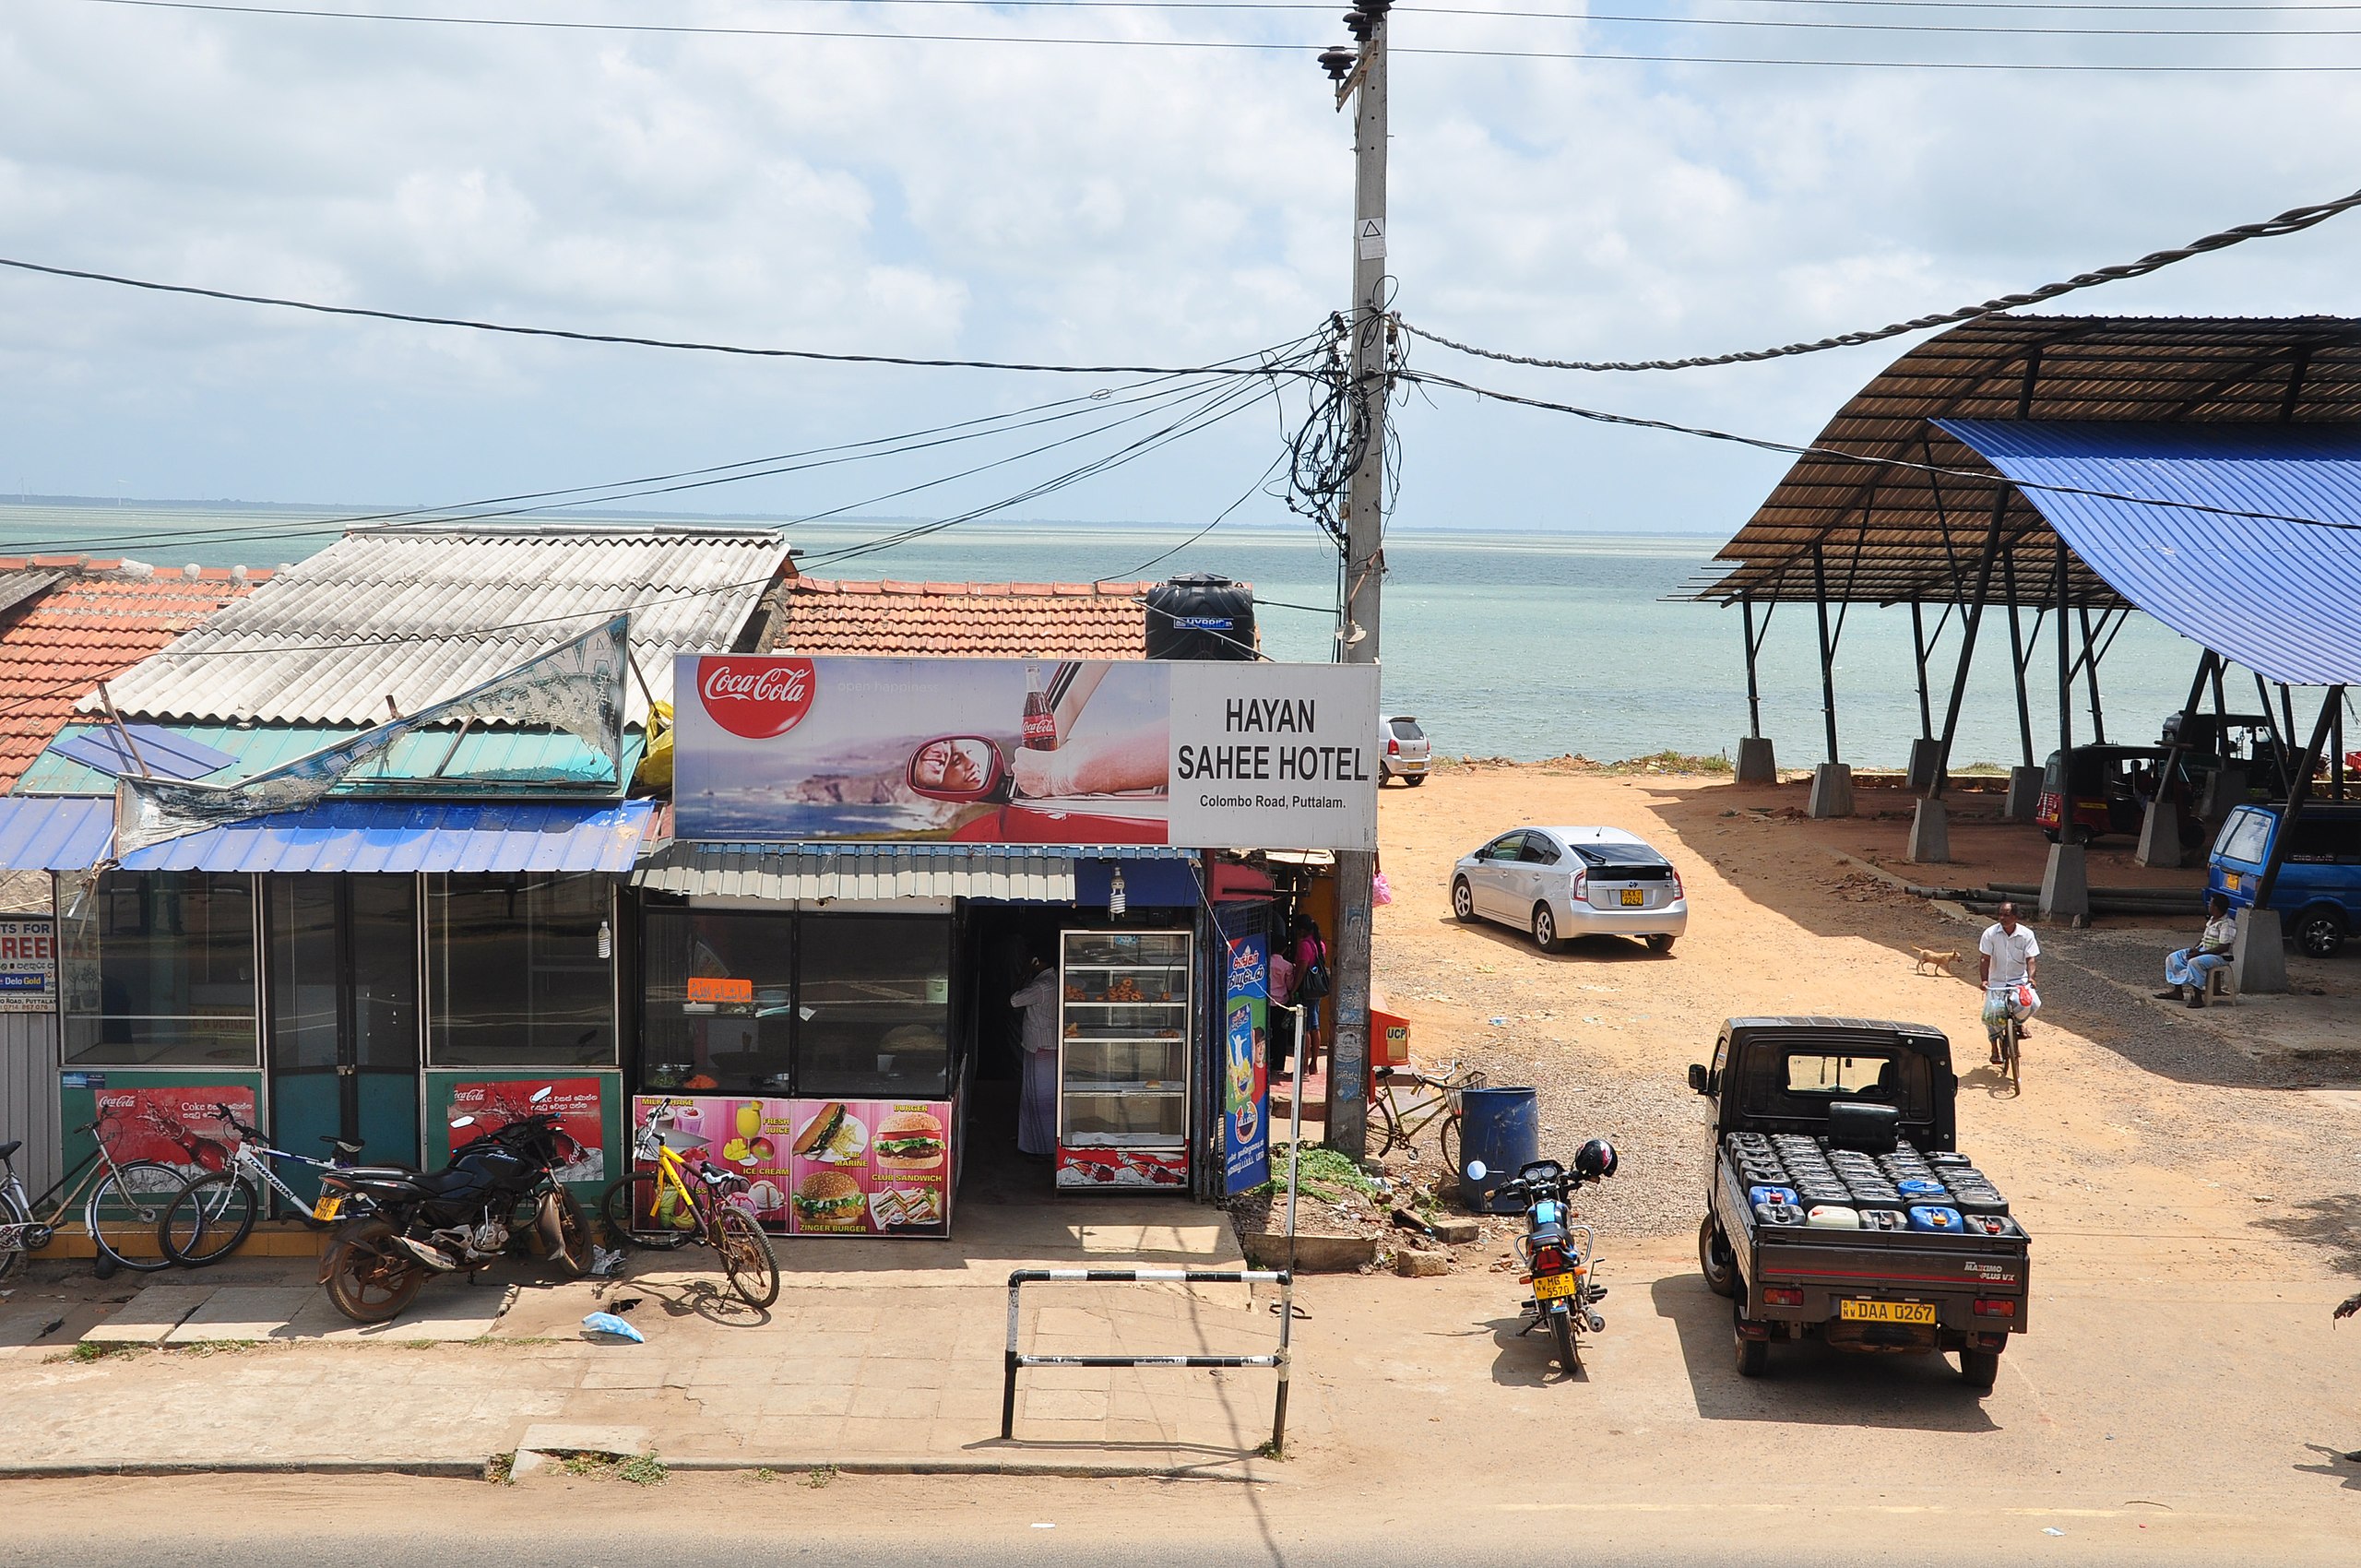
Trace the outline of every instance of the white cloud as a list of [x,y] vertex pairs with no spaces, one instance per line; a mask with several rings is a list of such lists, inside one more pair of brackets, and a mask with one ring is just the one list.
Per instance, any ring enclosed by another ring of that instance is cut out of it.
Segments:
[[[663,336],[927,355],[1190,362],[1298,336],[1343,302],[1351,129],[1304,55],[559,33],[133,11],[44,0],[0,17],[0,253],[249,291]],[[1757,70],[1404,55],[1395,60],[1392,252],[1406,315],[1455,335],[1532,352],[1650,358],[1812,338],[2014,289],[2341,191],[2361,113],[2337,77],[2205,78]],[[0,279],[0,414],[34,489],[375,501],[532,488],[906,429],[1074,391],[1017,377],[721,362],[310,318],[14,276]],[[1405,517],[1419,522],[1732,528],[1778,473],[1776,460],[1444,399],[1405,408]],[[1418,362],[1544,396],[1806,436],[1892,349],[1679,377],[1565,377],[1465,362],[1422,344]],[[2130,312],[2352,312],[2361,219],[2243,249],[2064,307]],[[696,0],[675,14],[715,25],[1329,39],[1325,16],[1044,12]],[[1243,419],[1134,480],[1120,474],[1034,511],[1184,519],[1223,504],[1272,456],[1270,422]],[[1404,14],[1396,42],[1569,49],[1651,47],[1627,30]],[[828,505],[942,470],[931,458],[888,473],[706,494],[693,505]],[[1691,53],[1892,52],[1916,41],[1710,32],[1680,40]],[[618,0],[481,0],[484,13],[642,19]]]

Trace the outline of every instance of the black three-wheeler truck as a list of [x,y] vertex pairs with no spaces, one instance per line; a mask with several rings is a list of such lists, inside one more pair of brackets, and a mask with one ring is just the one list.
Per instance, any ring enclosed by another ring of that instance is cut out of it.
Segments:
[[1991,1390],[2009,1336],[2026,1331],[2030,1239],[1998,1190],[1956,1147],[1956,1087],[1946,1036],[1927,1026],[1858,1019],[1792,1016],[1729,1019],[1721,1031],[1711,1066],[1691,1065],[1690,1086],[1713,1102],[1714,1164],[1708,1210],[1700,1229],[1700,1262],[1710,1288],[1732,1300],[1738,1370],[1749,1378],[1763,1374],[1773,1340],[1817,1337],[1841,1350],[1891,1353],[1957,1352],[1964,1380],[1979,1395]]

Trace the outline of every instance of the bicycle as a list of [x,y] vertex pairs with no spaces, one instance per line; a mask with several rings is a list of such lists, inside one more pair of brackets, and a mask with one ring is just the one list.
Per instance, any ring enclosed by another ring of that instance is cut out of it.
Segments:
[[346,1197],[327,1192],[308,1205],[272,1170],[270,1161],[284,1159],[317,1170],[344,1169],[364,1146],[326,1134],[321,1140],[333,1147],[334,1158],[323,1160],[272,1147],[261,1129],[240,1123],[229,1104],[219,1102],[213,1108],[218,1121],[239,1136],[229,1151],[227,1168],[188,1178],[166,1211],[159,1231],[160,1246],[171,1260],[190,1267],[208,1266],[231,1253],[246,1240],[267,1201],[266,1189],[276,1193],[308,1229],[326,1229],[341,1217]]
[[36,1199],[30,1199],[11,1163],[23,1140],[0,1143],[0,1283],[22,1267],[28,1253],[47,1248],[78,1200],[84,1224],[97,1250],[95,1271],[103,1278],[120,1268],[147,1273],[168,1267],[172,1260],[163,1253],[159,1239],[162,1215],[184,1184],[183,1172],[157,1160],[117,1160],[108,1147],[103,1131],[114,1115],[111,1111],[73,1132],[93,1137],[96,1148]]
[[1986,1012],[1988,1037],[2001,1055],[2001,1071],[2012,1096],[2022,1094],[2022,1024],[2025,1016],[2023,1006],[2014,994],[2022,981],[1987,984]]
[[[1411,1068],[1379,1067],[1373,1071],[1378,1089],[1372,1100],[1380,1115],[1379,1145],[1373,1152],[1380,1157],[1398,1147],[1413,1147],[1419,1134],[1441,1121],[1438,1141],[1447,1170],[1458,1170],[1462,1116],[1460,1090],[1484,1087],[1488,1080],[1483,1071],[1454,1062],[1442,1068],[1440,1076]],[[1407,1082],[1413,1096],[1406,1104],[1399,1098],[1398,1086]]]
[[691,1167],[664,1139],[676,1122],[670,1106],[658,1106],[640,1130],[635,1141],[635,1161],[653,1168],[635,1170],[611,1182],[600,1196],[600,1216],[610,1232],[619,1241],[647,1250],[670,1251],[694,1241],[710,1247],[718,1254],[731,1290],[751,1308],[765,1309],[777,1301],[781,1277],[768,1240],[753,1216],[731,1201],[751,1188],[746,1176],[705,1166]]

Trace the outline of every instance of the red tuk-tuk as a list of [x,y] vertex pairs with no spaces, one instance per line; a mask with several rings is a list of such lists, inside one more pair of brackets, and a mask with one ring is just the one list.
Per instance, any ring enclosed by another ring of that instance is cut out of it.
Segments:
[[2073,748],[2062,766],[2060,754],[2053,752],[2047,760],[2035,819],[2051,842],[2083,843],[2107,834],[2136,836],[2142,828],[2146,804],[2163,788],[2177,807],[2181,837],[2188,840],[2190,825],[2190,779],[2184,762],[2176,762],[2170,780],[2161,779],[2163,766],[2173,751],[2162,746],[2085,745]]

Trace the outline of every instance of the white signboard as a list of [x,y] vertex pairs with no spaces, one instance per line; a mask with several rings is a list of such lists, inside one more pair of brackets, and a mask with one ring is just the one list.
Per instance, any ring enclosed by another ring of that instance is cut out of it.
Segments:
[[1190,848],[1373,849],[1381,754],[1375,667],[1201,661],[805,658],[757,655],[690,655],[679,662],[674,800],[677,835],[703,841],[944,840],[977,843],[1081,845],[1167,844]]
[[0,1012],[52,1012],[58,1005],[54,921],[46,917],[0,918]]

